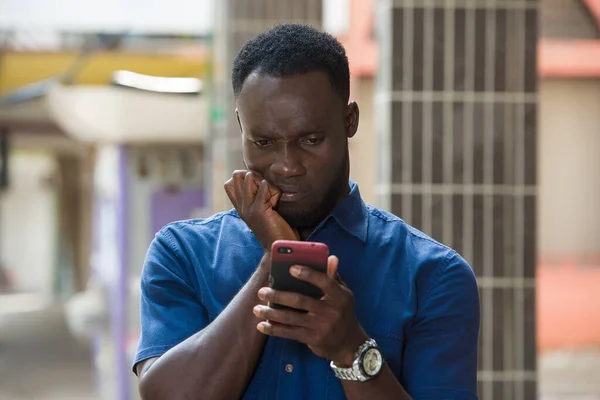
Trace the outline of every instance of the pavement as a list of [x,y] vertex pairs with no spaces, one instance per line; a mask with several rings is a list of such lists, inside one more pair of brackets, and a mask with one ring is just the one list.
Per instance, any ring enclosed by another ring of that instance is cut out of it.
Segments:
[[49,304],[38,297],[27,295],[0,295],[0,400],[90,400],[95,399],[93,384],[94,379],[91,353],[88,345],[78,342],[70,335],[60,306]]
[[[68,331],[61,307],[45,302],[40,297],[25,295],[0,295],[0,400],[98,400],[99,396],[94,393],[94,376],[91,353],[88,345],[75,340]],[[600,400],[600,349],[585,349],[583,350],[565,350],[545,352],[539,359],[538,367],[539,391],[538,400]]]
[[581,348],[579,349],[568,349],[545,351],[538,361],[539,396],[540,400],[600,400],[600,348]]

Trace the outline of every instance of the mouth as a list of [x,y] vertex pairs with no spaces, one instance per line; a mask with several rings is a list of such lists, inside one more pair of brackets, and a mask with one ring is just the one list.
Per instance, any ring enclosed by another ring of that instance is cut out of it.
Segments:
[[283,190],[279,200],[281,202],[293,202],[297,201],[304,196],[304,194],[300,192],[284,191]]

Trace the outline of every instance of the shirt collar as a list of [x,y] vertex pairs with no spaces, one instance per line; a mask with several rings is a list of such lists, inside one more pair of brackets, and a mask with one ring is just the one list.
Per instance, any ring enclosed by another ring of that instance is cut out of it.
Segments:
[[350,192],[343,200],[338,203],[330,215],[343,229],[363,242],[366,242],[367,237],[368,219],[368,210],[366,205],[362,199],[360,193],[358,186],[355,181],[349,180]]

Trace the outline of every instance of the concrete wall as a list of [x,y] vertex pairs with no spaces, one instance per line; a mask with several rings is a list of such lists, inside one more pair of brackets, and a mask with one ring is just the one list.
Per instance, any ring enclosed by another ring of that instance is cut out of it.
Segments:
[[539,181],[538,236],[539,254],[542,259],[569,257],[587,257],[600,255],[600,159],[599,155],[600,147],[600,80],[545,80],[540,83],[539,140]]

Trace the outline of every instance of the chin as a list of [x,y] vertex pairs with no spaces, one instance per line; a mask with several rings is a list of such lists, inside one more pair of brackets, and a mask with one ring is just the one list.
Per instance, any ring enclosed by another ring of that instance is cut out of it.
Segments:
[[310,211],[303,207],[299,207],[291,204],[279,204],[276,210],[281,216],[284,219],[294,227],[295,227],[297,221],[305,220],[314,214]]
[[285,205],[279,205],[275,210],[287,221],[305,219],[310,216],[314,214],[314,213],[306,209],[292,206],[292,205],[287,204]]
[[326,217],[326,215],[322,215],[318,208],[312,207],[303,207],[299,205],[294,205],[287,203],[289,204],[282,204],[277,207],[277,211],[288,224],[293,228],[298,229],[313,228],[320,223],[322,219]]

